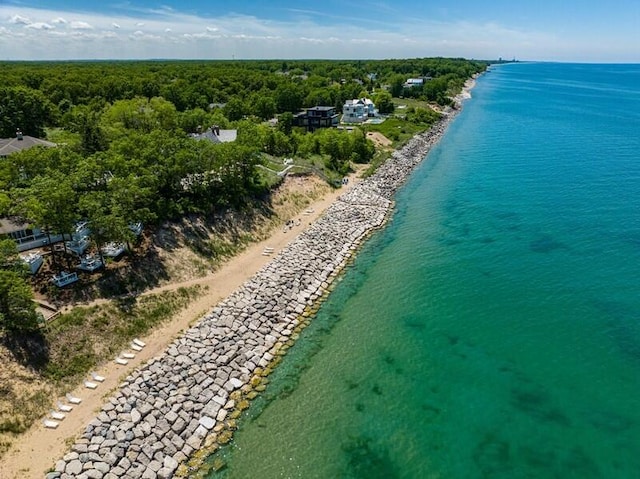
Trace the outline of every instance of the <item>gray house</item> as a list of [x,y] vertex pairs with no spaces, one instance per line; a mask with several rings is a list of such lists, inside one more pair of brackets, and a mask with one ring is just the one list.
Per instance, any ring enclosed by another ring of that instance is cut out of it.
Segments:
[[237,137],[237,130],[229,130],[221,129],[217,126],[213,126],[204,132],[199,134],[192,134],[193,138],[200,140],[204,139],[212,142],[213,143],[219,143],[234,142]]
[[13,153],[31,148],[31,147],[38,146],[53,147],[57,144],[48,141],[22,134],[22,133],[19,129],[14,138],[0,139],[0,157],[6,157]]

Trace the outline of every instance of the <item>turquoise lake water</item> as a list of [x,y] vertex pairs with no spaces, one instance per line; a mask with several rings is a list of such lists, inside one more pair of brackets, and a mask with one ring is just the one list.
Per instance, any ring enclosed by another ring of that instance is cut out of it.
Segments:
[[271,383],[242,418],[232,444],[215,455],[228,465],[211,478],[432,478],[444,479],[589,478],[639,479],[640,473],[640,65],[522,64],[499,65],[481,78],[460,115],[397,196],[396,212],[387,227],[369,240],[326,303],[271,378]]

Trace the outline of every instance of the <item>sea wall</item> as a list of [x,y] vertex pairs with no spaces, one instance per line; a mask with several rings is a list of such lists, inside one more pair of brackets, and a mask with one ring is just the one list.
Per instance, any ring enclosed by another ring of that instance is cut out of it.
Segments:
[[452,111],[428,131],[413,138],[369,178],[359,183],[327,209],[324,215],[280,252],[271,262],[170,345],[165,352],[128,376],[66,455],[55,464],[55,469],[46,478],[110,479],[123,478],[169,478],[175,475],[179,465],[207,443],[222,442],[222,431],[228,431],[235,412],[242,408],[240,401],[260,379],[281,349],[309,314],[309,310],[320,298],[366,236],[383,224],[392,206],[392,197],[435,142],[440,138],[453,116]]

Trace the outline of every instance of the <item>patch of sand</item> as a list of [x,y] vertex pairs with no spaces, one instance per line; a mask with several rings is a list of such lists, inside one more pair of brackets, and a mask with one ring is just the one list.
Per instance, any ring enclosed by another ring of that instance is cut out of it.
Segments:
[[[205,294],[197,299],[175,317],[142,339],[147,344],[125,367],[112,362],[104,365],[96,372],[107,379],[92,391],[80,384],[71,394],[82,399],[59,425],[56,429],[46,429],[39,420],[29,430],[17,438],[0,462],[0,478],[7,479],[41,478],[67,451],[74,438],[81,434],[89,422],[96,416],[105,400],[113,394],[122,380],[136,368],[140,367],[165,350],[168,345],[194,322],[244,283],[272,258],[262,254],[266,246],[274,249],[274,255],[312,223],[342,194],[359,181],[358,174],[351,174],[349,184],[338,190],[329,190],[322,196],[307,206],[304,214],[298,214],[293,218],[301,223],[290,228],[274,228],[267,239],[251,245],[244,251],[224,264],[216,271],[202,277],[164,285],[149,291],[144,294],[154,293],[197,284],[207,287]],[[299,182],[298,188],[306,188],[301,179],[292,179]]]
[[374,145],[378,148],[390,149],[392,141],[390,140],[380,132],[367,132],[367,138],[373,141]]

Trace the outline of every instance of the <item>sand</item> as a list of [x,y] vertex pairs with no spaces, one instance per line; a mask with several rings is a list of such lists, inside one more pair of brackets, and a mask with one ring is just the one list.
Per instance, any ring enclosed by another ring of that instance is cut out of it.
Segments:
[[287,229],[277,228],[267,240],[255,244],[223,265],[219,270],[204,277],[167,285],[148,291],[154,293],[197,284],[208,287],[204,295],[198,298],[170,321],[156,329],[148,336],[139,338],[147,344],[125,367],[110,362],[95,371],[106,379],[94,391],[79,385],[71,394],[82,399],[82,403],[74,407],[56,429],[46,429],[39,420],[28,431],[18,437],[4,456],[0,465],[0,478],[7,479],[41,478],[67,452],[75,437],[79,436],[99,411],[102,405],[113,393],[123,379],[133,370],[159,354],[183,331],[250,278],[272,258],[262,254],[266,247],[274,249],[273,256],[312,223],[342,194],[358,182],[357,176],[352,173],[349,183],[341,189],[332,191],[307,207],[311,214],[299,215],[295,218],[300,220],[300,225]]

